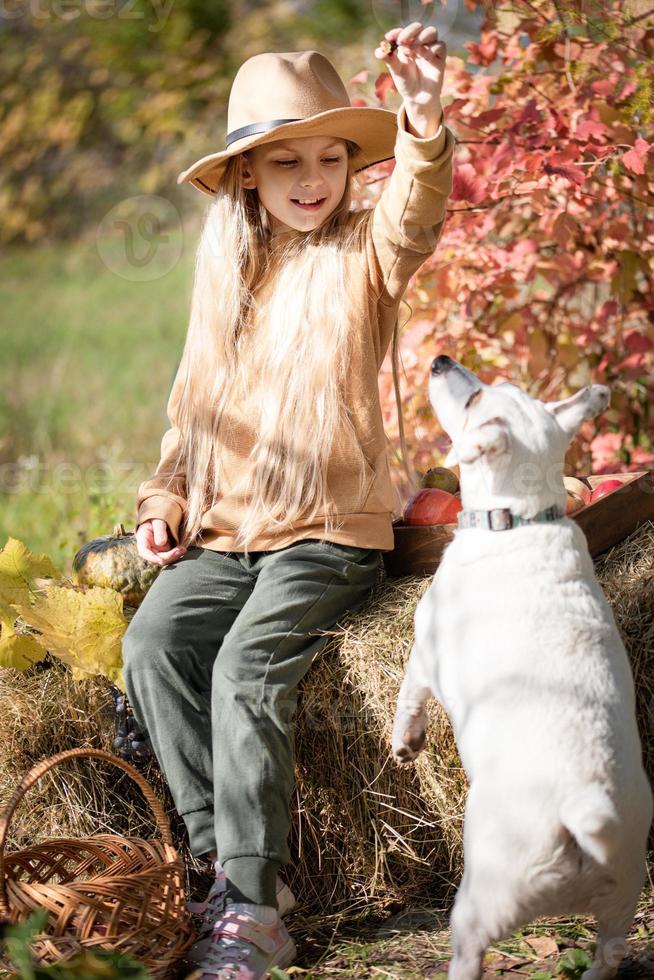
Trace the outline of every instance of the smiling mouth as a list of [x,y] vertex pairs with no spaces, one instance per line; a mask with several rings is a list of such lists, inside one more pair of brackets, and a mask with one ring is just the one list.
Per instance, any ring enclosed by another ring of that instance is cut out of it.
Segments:
[[299,199],[291,199],[294,204],[299,207],[305,210],[311,211],[315,211],[319,209],[323,204],[326,200],[326,198],[321,198],[316,201],[316,203],[309,204],[305,204],[301,203]]

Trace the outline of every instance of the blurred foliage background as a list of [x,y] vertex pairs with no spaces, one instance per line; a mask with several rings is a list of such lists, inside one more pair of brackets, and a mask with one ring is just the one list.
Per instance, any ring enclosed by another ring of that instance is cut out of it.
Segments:
[[[127,193],[161,193],[185,207],[188,195],[174,184],[177,173],[213,145],[221,146],[232,77],[245,59],[264,50],[297,50],[316,46],[332,59],[345,80],[365,64],[373,68],[372,51],[385,30],[402,20],[423,19],[436,4],[393,0],[321,0],[269,2],[258,0],[56,0],[28,6],[23,0],[13,0],[0,15],[2,111],[0,122],[0,160],[3,176],[0,194],[0,241],[6,244],[19,241],[34,243],[55,236],[60,239],[82,234],[120,197]],[[448,5],[462,24],[481,19],[455,0]]]
[[[387,28],[417,20],[437,25],[449,55],[443,99],[459,145],[445,237],[406,291],[410,317],[402,327],[403,416],[412,473],[442,462],[446,443],[425,397],[423,366],[442,348],[491,380],[503,373],[539,397],[563,397],[592,379],[612,386],[612,408],[576,442],[567,460],[577,473],[654,466],[652,425],[654,336],[651,121],[654,110],[654,15],[648,0],[272,0],[6,0],[0,11],[0,304],[3,330],[0,363],[0,548],[10,535],[51,557],[67,575],[78,545],[122,523],[133,528],[137,487],[154,472],[167,422],[165,407],[188,325],[195,249],[208,198],[176,176],[198,158],[224,145],[227,102],[234,75],[245,59],[264,50],[321,49],[337,67],[354,103],[398,108],[400,96],[375,81],[389,75],[373,53]],[[396,450],[398,421],[390,371],[382,367],[379,381],[386,432]],[[384,163],[368,172],[365,195],[374,203],[389,169]],[[406,489],[397,456],[391,466],[401,492]]]

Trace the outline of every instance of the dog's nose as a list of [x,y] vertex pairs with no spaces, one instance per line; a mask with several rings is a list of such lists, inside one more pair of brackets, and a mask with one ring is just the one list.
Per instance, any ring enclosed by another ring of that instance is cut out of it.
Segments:
[[438,375],[451,368],[455,362],[447,355],[440,355],[433,360],[431,367],[431,371],[432,375]]

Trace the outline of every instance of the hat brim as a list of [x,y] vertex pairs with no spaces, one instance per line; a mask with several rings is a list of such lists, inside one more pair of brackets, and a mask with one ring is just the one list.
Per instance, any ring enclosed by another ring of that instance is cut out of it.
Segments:
[[178,175],[177,184],[189,182],[208,195],[215,195],[221,183],[227,163],[230,158],[251,148],[281,139],[319,135],[337,137],[354,141],[361,149],[353,156],[351,162],[355,172],[393,158],[398,126],[398,114],[390,110],[371,107],[344,107],[317,114],[307,119],[283,124],[269,131],[236,141],[228,149],[204,156]]

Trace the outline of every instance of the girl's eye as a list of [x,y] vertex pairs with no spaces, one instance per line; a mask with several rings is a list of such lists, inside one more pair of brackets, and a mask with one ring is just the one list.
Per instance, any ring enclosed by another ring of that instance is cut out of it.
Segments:
[[[277,164],[281,166],[288,166],[292,165],[297,161],[293,160],[286,160],[282,161],[276,161]],[[331,157],[329,158],[323,158],[323,160],[329,163],[335,163],[340,161],[340,157]]]

